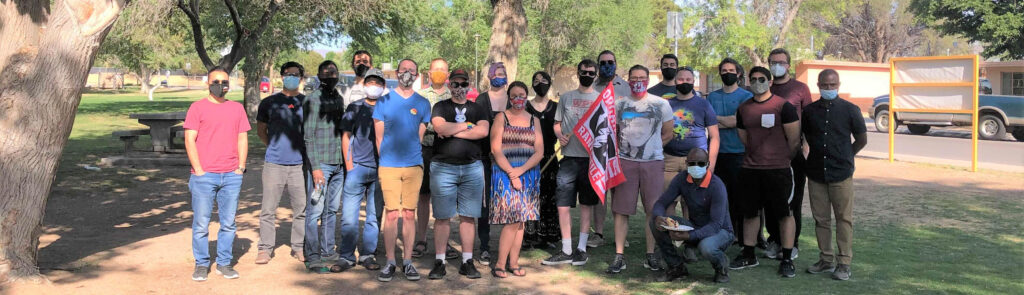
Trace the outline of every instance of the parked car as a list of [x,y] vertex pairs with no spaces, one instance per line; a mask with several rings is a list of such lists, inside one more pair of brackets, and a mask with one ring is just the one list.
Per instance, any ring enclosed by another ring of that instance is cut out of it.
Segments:
[[317,76],[310,76],[312,77],[307,77],[305,80],[303,89],[303,93],[308,94],[312,93],[313,92],[317,89],[319,88],[320,82]]
[[[1011,133],[1017,141],[1024,141],[1024,96],[992,95],[981,94],[979,98],[979,108],[978,131],[980,138],[988,140],[998,140],[1003,139],[1006,133]],[[929,113],[907,113],[897,113],[895,119],[896,125],[906,125],[912,134],[925,134],[934,126],[971,126],[971,114]],[[880,132],[888,132],[889,114],[889,94],[874,98],[869,114],[874,121],[876,130]]]
[[273,86],[269,78],[267,77],[262,77],[260,83],[260,91],[265,93],[269,93],[273,92]]

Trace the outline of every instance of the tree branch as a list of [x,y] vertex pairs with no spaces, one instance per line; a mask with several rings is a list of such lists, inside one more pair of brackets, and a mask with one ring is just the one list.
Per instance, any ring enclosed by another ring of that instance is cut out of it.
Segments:
[[210,58],[206,50],[204,43],[204,38],[201,25],[199,21],[198,12],[198,0],[191,0],[187,6],[183,0],[178,0],[177,5],[187,16],[193,33],[194,45],[201,61],[208,70],[216,66]]
[[244,33],[244,27],[242,26],[237,8],[232,0],[223,0],[228,10],[230,15],[236,32],[236,35],[239,39]]
[[789,29],[799,10],[801,4],[804,0],[795,0],[787,14],[785,19],[780,29],[778,37],[776,42],[773,48],[779,48],[783,47],[786,39],[786,35]]

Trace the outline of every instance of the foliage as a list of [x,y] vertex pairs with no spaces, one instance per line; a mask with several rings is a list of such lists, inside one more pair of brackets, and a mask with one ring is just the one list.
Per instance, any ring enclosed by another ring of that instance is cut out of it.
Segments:
[[837,25],[819,21],[818,26],[831,35],[827,41],[825,49],[826,53],[836,55],[849,60],[878,63],[885,62],[892,56],[904,56],[913,54],[922,42],[921,33],[927,28],[906,11],[908,0],[863,0],[853,6]]
[[102,44],[97,58],[99,63],[126,68],[137,76],[143,84],[142,92],[146,91],[151,75],[161,69],[171,69],[184,68],[186,63],[190,62],[191,49],[186,40],[186,33],[178,29],[185,25],[183,19],[170,17],[163,18],[162,24],[142,26],[138,23],[145,21],[147,16],[145,9],[140,9],[140,6],[149,4],[153,1],[139,1],[131,4],[124,10],[105,40]]
[[995,0],[989,1],[975,0],[971,1],[957,0],[913,0],[910,5],[912,11],[919,18],[930,23],[932,27],[938,30],[944,35],[954,35],[966,37],[972,42],[985,42],[985,47],[982,53],[985,57],[1001,57],[1011,59],[1024,59],[1024,2],[1013,0]]

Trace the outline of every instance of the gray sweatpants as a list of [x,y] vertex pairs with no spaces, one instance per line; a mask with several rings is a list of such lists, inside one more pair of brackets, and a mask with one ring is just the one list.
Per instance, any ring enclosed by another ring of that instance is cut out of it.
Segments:
[[305,178],[302,165],[294,165],[288,166],[275,164],[267,162],[264,166],[262,174],[263,194],[260,216],[259,238],[258,250],[270,250],[274,248],[276,237],[276,212],[286,188],[289,194],[293,215],[290,243],[293,251],[303,249],[305,226],[305,215],[306,197]]

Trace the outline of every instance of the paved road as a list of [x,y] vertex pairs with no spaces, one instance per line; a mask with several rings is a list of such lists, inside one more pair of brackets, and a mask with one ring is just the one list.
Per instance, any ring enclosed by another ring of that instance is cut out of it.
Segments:
[[[928,162],[938,164],[947,164],[969,167],[971,151],[969,130],[962,128],[934,128],[928,133],[924,135],[912,135],[902,126],[895,136],[895,151],[897,159],[918,162]],[[1007,171],[1024,172],[1024,142],[1016,142],[1010,136],[1005,141],[978,140],[978,159],[980,168]],[[877,132],[868,118],[868,144],[861,154],[867,156],[888,158],[888,134]]]

